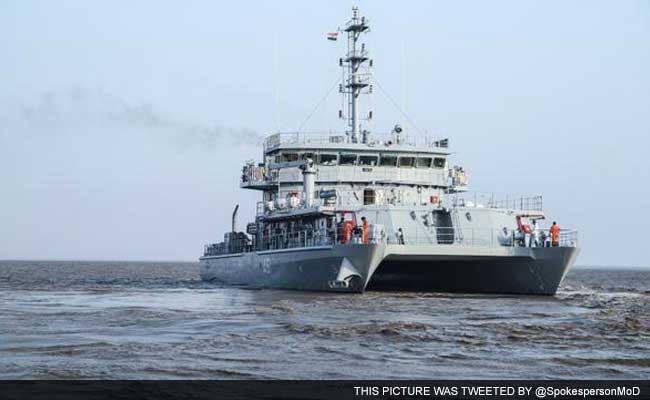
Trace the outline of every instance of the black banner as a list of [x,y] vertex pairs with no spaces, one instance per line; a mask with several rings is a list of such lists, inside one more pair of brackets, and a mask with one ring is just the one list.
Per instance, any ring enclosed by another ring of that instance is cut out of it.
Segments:
[[650,399],[650,381],[495,381],[303,381],[241,381],[0,381],[0,400],[117,399],[123,400],[186,399],[332,399],[340,400],[349,399],[365,400],[386,399],[541,399]]

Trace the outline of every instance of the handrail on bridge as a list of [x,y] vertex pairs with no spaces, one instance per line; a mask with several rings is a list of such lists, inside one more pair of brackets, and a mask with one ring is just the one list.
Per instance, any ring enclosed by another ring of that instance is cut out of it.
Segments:
[[[346,137],[345,133],[329,132],[278,132],[267,137],[264,141],[264,152],[282,145],[313,144],[327,144],[346,143]],[[431,141],[427,140],[423,143],[419,143],[416,137],[406,136],[402,135],[399,144],[413,146],[422,145],[439,148],[447,148],[449,143],[447,139]],[[397,144],[394,134],[382,132],[379,133],[373,132],[370,137],[371,138],[369,144]]]

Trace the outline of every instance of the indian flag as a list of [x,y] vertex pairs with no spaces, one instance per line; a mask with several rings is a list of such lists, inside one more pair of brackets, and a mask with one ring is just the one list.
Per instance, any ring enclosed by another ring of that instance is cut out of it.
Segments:
[[327,39],[329,40],[336,41],[338,36],[338,32],[330,32],[328,33],[327,34]]

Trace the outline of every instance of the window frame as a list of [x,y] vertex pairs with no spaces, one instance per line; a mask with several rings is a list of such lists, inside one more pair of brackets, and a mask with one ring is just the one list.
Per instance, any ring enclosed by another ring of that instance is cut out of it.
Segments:
[[[388,154],[380,154],[379,161],[379,166],[382,167],[397,167],[398,163],[398,155]],[[393,163],[389,164],[384,164],[382,161],[385,159],[394,159],[394,165]]]
[[[362,166],[366,166],[375,167],[379,165],[379,155],[377,154],[359,154],[358,157],[358,165]],[[363,157],[370,158],[374,158],[375,164],[366,164],[362,163],[362,158],[365,158]]]
[[302,160],[306,160],[307,158],[306,156],[309,155],[311,156],[309,158],[313,161],[315,161],[315,152],[301,152],[299,155],[299,159]]
[[[281,158],[280,158],[282,162],[294,162],[299,160],[300,158],[300,156],[298,152],[289,152],[285,153],[284,152],[280,153]],[[295,155],[295,159],[291,160],[290,160],[286,157],[289,155]]]
[[[319,153],[318,156],[317,164],[319,165],[326,166],[335,166],[339,165],[339,157],[338,153]],[[325,164],[323,163],[322,158],[324,156],[332,156],[335,158],[333,159],[334,163],[332,165],[331,163]]]
[[[428,156],[426,157],[417,157],[416,160],[416,167],[419,168],[431,168],[433,165],[433,157]],[[428,165],[420,165],[420,160],[429,160]]]
[[[339,156],[339,164],[337,165],[344,166],[356,166],[360,164],[358,164],[359,154],[357,153],[340,153]],[[347,156],[354,156],[354,162],[352,163],[343,163],[343,158]]]
[[[363,196],[362,194],[363,200],[363,205],[375,205],[376,203],[376,190],[372,188],[365,188],[363,191]],[[371,198],[373,202],[367,202],[367,198],[368,199]],[[371,193],[371,195],[367,195],[367,193]]]
[[[416,164],[416,161],[417,157],[415,156],[400,156],[398,159],[398,167],[401,168],[414,168]],[[412,161],[411,165],[403,165],[402,162],[403,159],[411,159]]]

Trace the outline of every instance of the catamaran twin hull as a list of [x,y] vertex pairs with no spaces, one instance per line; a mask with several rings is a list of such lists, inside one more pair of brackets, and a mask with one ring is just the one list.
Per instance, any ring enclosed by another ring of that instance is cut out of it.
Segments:
[[[397,123],[389,132],[372,132],[365,118],[372,119],[372,110],[362,110],[361,96],[370,95],[375,82],[369,50],[361,38],[370,32],[369,21],[354,7],[351,18],[340,31],[346,35],[347,51],[337,60],[344,71],[338,86],[346,108],[339,110],[339,117],[346,121],[345,130],[324,133],[296,132],[276,132],[264,139],[262,160],[249,160],[242,167],[240,187],[262,192],[252,220],[242,232],[236,227],[237,205],[233,212],[231,229],[221,242],[206,244],[202,258],[202,278],[230,284],[287,289],[350,292],[361,292],[368,289],[414,290],[553,295],[577,256],[577,231],[561,229],[555,222],[545,230],[537,224],[546,219],[541,197],[501,198],[468,193],[468,174],[461,165],[450,163],[449,138],[416,138]],[[540,247],[552,243],[556,247]]]
[[554,295],[577,255],[578,247],[483,247],[436,246],[387,244],[348,244],[341,245],[248,252],[201,257],[201,279],[248,287],[361,293],[365,290],[398,290],[452,292],[469,292],[538,295]]

